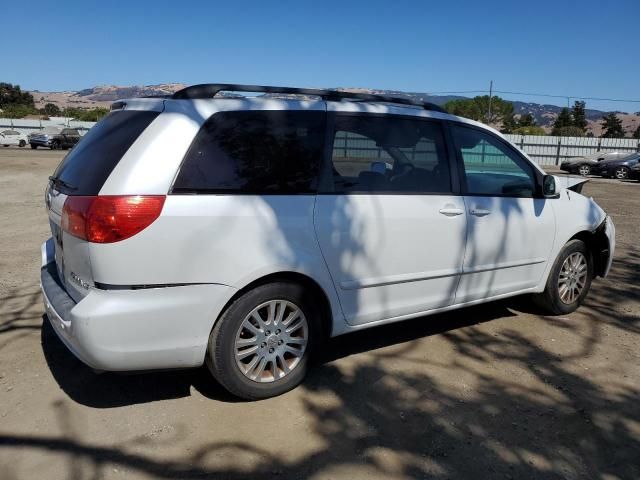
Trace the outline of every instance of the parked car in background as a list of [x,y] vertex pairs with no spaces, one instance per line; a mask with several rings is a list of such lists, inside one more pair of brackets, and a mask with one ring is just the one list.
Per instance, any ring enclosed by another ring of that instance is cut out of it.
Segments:
[[635,179],[640,181],[640,162],[630,168],[629,174],[629,178],[631,179]]
[[608,178],[627,179],[629,176],[631,168],[638,164],[640,160],[640,153],[634,153],[623,158],[614,160],[601,161],[593,171],[593,174]]
[[[549,314],[570,314],[584,301],[593,278],[608,274],[615,247],[614,224],[594,200],[577,193],[585,179],[549,175],[492,127],[449,114],[436,105],[395,97],[326,90],[212,84],[187,87],[170,97],[120,100],[63,161],[49,180],[45,196],[51,236],[42,246],[41,286],[48,319],[61,340],[82,361],[97,370],[132,371],[207,366],[218,381],[233,394],[250,400],[279,395],[302,382],[310,359],[331,336],[521,294],[532,294]],[[303,95],[317,99],[253,97],[233,98],[216,96],[221,90]]]
[[599,162],[603,161],[616,160],[628,156],[630,152],[599,152],[584,156],[568,158],[561,163],[560,169],[569,173],[577,173],[583,176],[590,175]]
[[15,145],[20,147],[24,147],[28,143],[28,139],[27,135],[17,131],[13,130],[6,130],[1,132],[0,133],[0,145],[7,147],[11,145]]
[[53,150],[60,149],[67,149],[71,148],[77,144],[81,137],[78,129],[66,128],[47,127],[41,132],[30,135],[29,142],[32,149],[35,149],[39,147],[47,147]]

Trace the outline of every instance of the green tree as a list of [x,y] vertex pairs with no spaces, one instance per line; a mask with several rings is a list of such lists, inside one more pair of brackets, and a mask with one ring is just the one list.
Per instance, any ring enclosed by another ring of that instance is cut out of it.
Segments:
[[626,135],[622,125],[622,121],[618,118],[616,114],[612,112],[607,115],[603,116],[601,125],[602,125],[603,131],[602,138],[622,138]]
[[531,113],[527,113],[521,115],[517,122],[517,128],[528,127],[533,127],[537,125],[535,120],[532,114]]
[[60,108],[56,105],[52,103],[47,103],[44,107],[42,112],[48,116],[58,116],[62,113],[61,112]]
[[27,105],[17,104],[11,104],[2,106],[2,112],[0,112],[0,117],[17,119],[26,117],[27,115],[36,114],[39,112],[36,109]]
[[561,136],[560,129],[572,126],[573,122],[569,109],[565,107],[561,111],[554,123],[551,135],[556,136]]
[[478,121],[482,121],[483,114],[478,103],[473,99],[458,99],[447,102],[443,107],[451,114],[467,118]]
[[470,99],[459,99],[448,102],[443,106],[449,113],[485,123],[494,126],[500,127],[501,131],[507,133],[515,127],[513,108],[512,103],[504,100],[496,96],[491,98],[491,113],[489,116],[489,95],[479,96]]
[[63,116],[73,118],[80,121],[90,121],[94,122],[98,121],[103,117],[109,113],[109,109],[105,108],[84,109],[78,108],[66,108],[63,113]]
[[640,124],[635,131],[633,135],[633,138],[638,139],[640,139]]
[[581,129],[583,133],[587,131],[586,130],[588,123],[586,119],[586,114],[585,110],[586,104],[584,101],[575,101],[572,110],[573,127],[574,126]]
[[34,100],[32,95],[28,92],[22,91],[18,85],[13,85],[8,83],[0,82],[0,108],[4,110],[8,105],[22,105],[34,108]]
[[524,135],[529,135],[542,136],[546,135],[545,130],[541,127],[534,125],[530,126],[521,126],[514,129],[511,133],[515,134]]

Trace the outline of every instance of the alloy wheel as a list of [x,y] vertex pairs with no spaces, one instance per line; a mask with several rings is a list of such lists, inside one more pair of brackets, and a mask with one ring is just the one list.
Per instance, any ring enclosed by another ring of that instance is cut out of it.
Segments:
[[586,165],[581,165],[579,168],[579,174],[583,176],[586,176],[590,174],[590,170],[591,170],[590,166]]
[[584,254],[580,252],[575,252],[568,256],[563,263],[559,274],[558,283],[558,291],[561,301],[566,304],[572,304],[578,299],[586,284],[588,269],[587,260]]
[[615,170],[615,177],[618,179],[626,179],[628,176],[628,169],[625,167],[620,167]]
[[292,302],[285,300],[270,300],[254,308],[245,318],[239,328],[235,339],[234,352],[236,364],[245,377],[253,381],[262,383],[273,382],[281,379],[290,374],[299,364],[307,348],[309,331],[307,319],[301,309]]

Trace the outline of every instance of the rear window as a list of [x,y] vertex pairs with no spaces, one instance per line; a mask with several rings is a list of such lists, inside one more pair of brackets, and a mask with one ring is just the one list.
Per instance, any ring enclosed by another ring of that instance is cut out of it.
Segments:
[[[64,159],[55,172],[54,176],[62,181],[57,187],[65,193],[75,195],[97,195],[108,177],[122,157],[137,138],[160,113],[153,111],[125,111],[112,112],[94,126],[80,141]],[[62,187],[62,182],[67,185]]]
[[236,111],[217,113],[207,120],[194,140],[186,155],[173,187],[173,193],[226,193],[271,194],[312,193],[316,191],[319,166],[322,159],[325,130],[325,113],[320,111]]

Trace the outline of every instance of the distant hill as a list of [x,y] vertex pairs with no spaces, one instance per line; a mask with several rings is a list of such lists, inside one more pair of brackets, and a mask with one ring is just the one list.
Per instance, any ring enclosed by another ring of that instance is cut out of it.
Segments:
[[77,91],[51,92],[30,91],[34,98],[36,108],[42,108],[47,103],[53,103],[62,108],[69,107],[91,108],[102,107],[108,108],[113,101],[124,98],[129,98],[156,95],[162,95],[171,94],[185,87],[185,85],[178,83],[163,84],[142,86],[118,86],[108,85],[98,86]]
[[[67,107],[93,108],[100,107],[109,107],[112,102],[118,99],[155,95],[168,95],[186,86],[180,83],[166,83],[162,84],[141,86],[120,86],[106,85],[89,88],[78,91],[58,92],[49,92],[31,91],[36,104],[36,108],[42,108],[47,103],[53,103],[62,108]],[[516,115],[531,113],[539,125],[549,132],[562,107],[555,105],[516,101],[512,101]],[[340,90],[391,95],[399,95],[423,101],[431,102],[441,106],[451,100],[468,98],[461,96],[443,96],[417,92],[403,92],[391,90],[380,90],[361,88],[340,88]],[[607,112],[587,108],[586,115],[588,122],[588,128],[596,137],[601,134],[600,120]],[[632,134],[640,123],[640,116],[616,111],[626,131]]]

